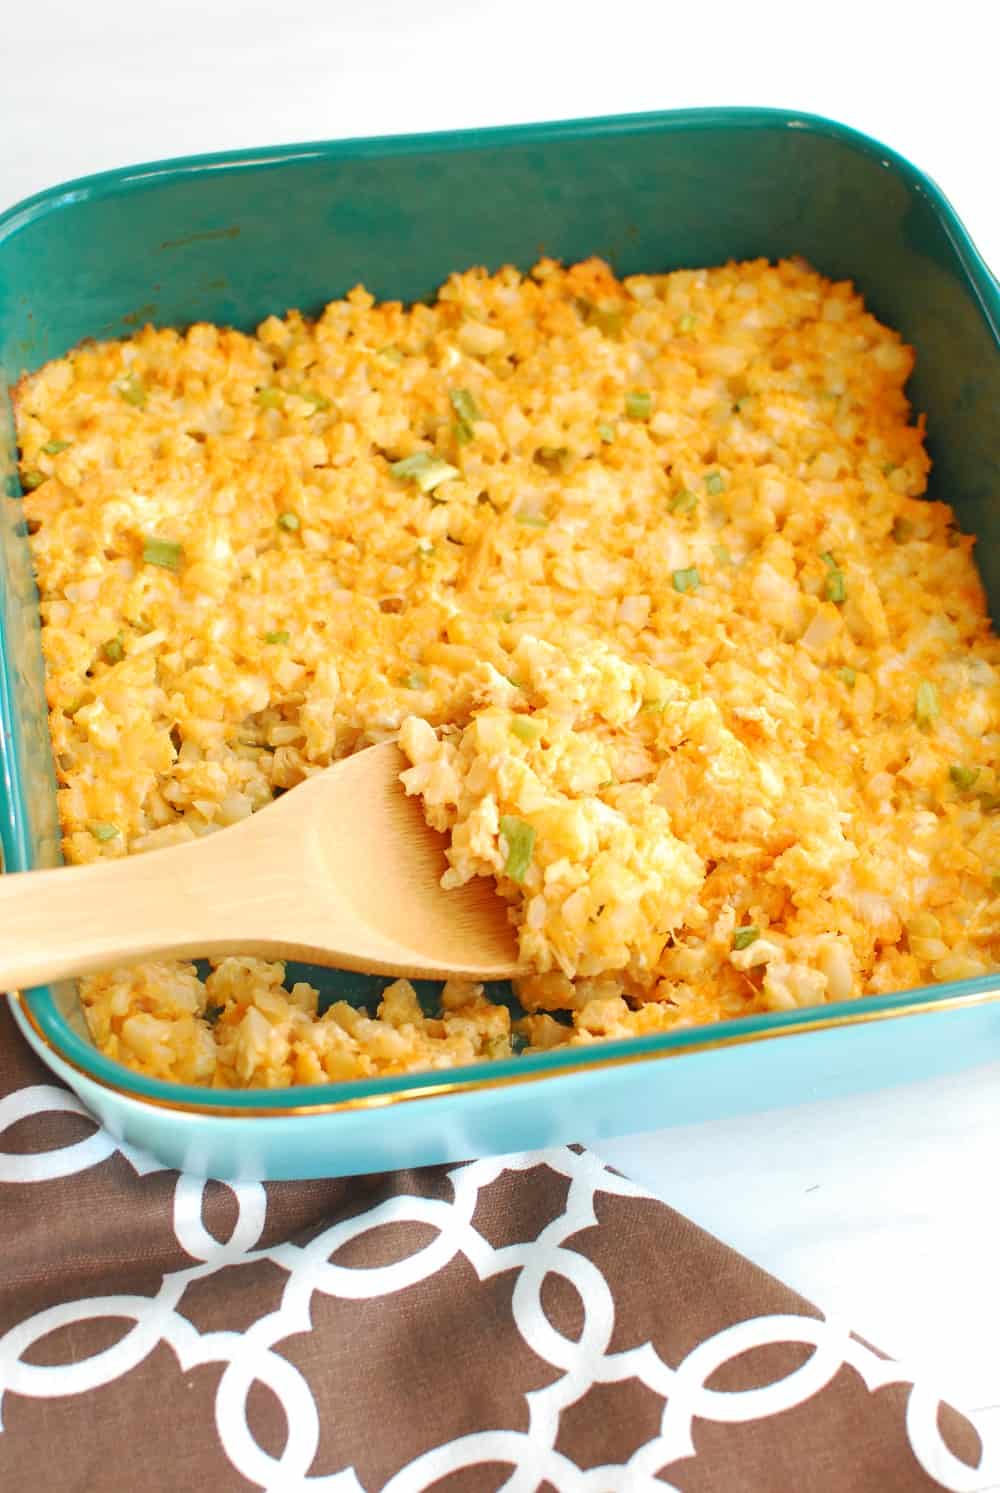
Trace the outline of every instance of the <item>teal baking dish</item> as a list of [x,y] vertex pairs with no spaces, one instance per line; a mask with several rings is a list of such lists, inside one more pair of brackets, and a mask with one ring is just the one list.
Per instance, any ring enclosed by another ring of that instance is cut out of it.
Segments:
[[[202,318],[249,328],[270,311],[317,308],[361,279],[379,297],[424,298],[455,268],[602,254],[621,273],[717,263],[730,258],[802,254],[827,276],[854,278],[877,315],[900,329],[919,352],[911,398],[928,415],[934,494],[946,497],[980,539],[979,560],[994,606],[1000,596],[1000,290],[946,200],[926,177],[888,149],[836,123],[781,111],[714,109],[416,137],[324,143],[173,161],[107,173],[44,192],[0,217],[0,350],[3,505],[0,552],[0,835],[7,869],[26,870],[58,860],[58,832],[32,574],[18,495],[9,384],[86,337],[121,336],[145,321],[180,325]],[[905,1081],[1000,1057],[1000,979],[983,979],[438,1073],[277,1091],[211,1091],[144,1079],[101,1055],[89,1043],[72,988],[32,990],[11,998],[26,1039],[116,1135],[192,1172],[231,1178],[282,1178],[353,1173],[450,1160],[734,1114]],[[327,971],[325,989],[363,998],[363,982]]]

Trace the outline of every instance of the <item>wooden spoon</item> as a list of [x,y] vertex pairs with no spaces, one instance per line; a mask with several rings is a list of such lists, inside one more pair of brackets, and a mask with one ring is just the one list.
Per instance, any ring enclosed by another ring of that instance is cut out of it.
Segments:
[[438,883],[445,867],[444,836],[426,827],[418,801],[405,795],[398,776],[406,764],[394,742],[359,752],[309,779],[249,819],[189,843],[136,856],[0,877],[0,990],[24,988],[156,956],[184,958],[240,953],[326,964],[352,970],[435,978],[455,975],[481,980],[505,979],[519,969],[514,932],[494,884],[481,877],[446,893]]

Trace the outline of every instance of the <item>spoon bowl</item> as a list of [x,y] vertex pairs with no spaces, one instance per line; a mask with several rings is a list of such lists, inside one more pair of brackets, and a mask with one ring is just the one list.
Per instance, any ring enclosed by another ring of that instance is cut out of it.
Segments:
[[394,742],[368,748],[313,776],[246,820],[195,841],[133,857],[108,858],[86,865],[0,876],[0,990],[24,988],[154,957],[194,958],[239,953],[322,964],[353,970],[427,978],[458,976],[482,981],[507,979],[520,969],[508,905],[481,876],[454,890],[442,890],[446,837],[426,826],[418,801],[406,795],[398,778],[406,763]]

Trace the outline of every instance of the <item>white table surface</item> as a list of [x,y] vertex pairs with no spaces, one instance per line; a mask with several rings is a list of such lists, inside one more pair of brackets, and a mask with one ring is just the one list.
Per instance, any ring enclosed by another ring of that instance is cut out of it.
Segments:
[[[375,0],[347,5],[340,0],[92,0],[33,0],[4,10],[0,98],[0,206],[74,175],[169,155],[315,139],[713,104],[775,105],[826,114],[863,129],[913,159],[942,185],[990,262],[1000,267],[1000,194],[995,190],[997,46],[986,36],[991,5],[958,0],[937,8],[846,0],[834,8],[800,3],[676,5],[660,0],[605,7],[538,0]],[[965,1075],[868,1096],[619,1141],[599,1148],[615,1164],[885,1349],[915,1365],[1000,1435],[1000,1293],[997,1289],[997,1154],[1000,1149],[1000,1063]]]

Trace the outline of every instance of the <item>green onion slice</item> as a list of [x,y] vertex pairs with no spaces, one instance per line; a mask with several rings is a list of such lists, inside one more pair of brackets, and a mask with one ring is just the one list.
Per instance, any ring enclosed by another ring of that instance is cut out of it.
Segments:
[[299,516],[295,513],[291,511],[285,511],[278,515],[276,522],[278,528],[287,532],[295,532],[300,529],[301,523]]
[[692,512],[697,508],[698,498],[694,492],[688,489],[684,489],[672,497],[667,507],[671,513],[683,514]]
[[614,442],[616,438],[616,431],[614,425],[608,422],[602,422],[597,426],[599,436],[602,442],[606,444],[610,444]]
[[325,412],[331,408],[331,402],[327,397],[307,387],[303,387],[297,390],[298,397],[310,402],[314,407],[314,413]]
[[118,634],[104,642],[100,648],[106,663],[113,664],[120,662],[124,658],[123,635],[120,631]]
[[144,563],[150,564],[175,572],[179,570],[183,556],[183,547],[180,543],[146,536],[143,545],[142,558]]
[[529,743],[537,741],[543,733],[543,725],[529,716],[517,715],[512,718],[510,725],[511,732],[524,742]]
[[833,555],[829,552],[824,552],[820,558],[829,570],[825,580],[825,593],[827,600],[837,605],[843,604],[847,599],[846,580]]
[[684,593],[690,590],[697,589],[700,584],[700,576],[696,567],[676,570],[672,572],[672,580],[674,588],[677,592]]
[[585,313],[587,323],[598,328],[603,335],[616,340],[620,338],[624,327],[624,311],[619,306],[609,302],[595,305],[589,305]]
[[108,822],[92,821],[87,826],[90,833],[98,842],[105,843],[119,836],[120,832],[116,825]]
[[470,391],[464,388],[457,388],[449,391],[449,398],[452,406],[459,420],[470,426],[480,419],[481,415],[474,398]]
[[652,397],[649,391],[636,389],[626,393],[624,401],[625,414],[630,420],[646,422],[650,419],[652,411]]
[[505,874],[516,883],[522,883],[531,862],[536,836],[536,832],[533,826],[515,816],[505,815],[500,818],[499,825],[500,834],[507,843],[507,856],[504,868]]
[[287,644],[290,640],[290,633],[286,630],[283,629],[264,633],[264,638],[265,643],[271,645],[280,645]]
[[717,471],[709,473],[705,476],[704,481],[706,492],[711,496],[719,496],[725,489],[725,482],[721,474]]
[[43,445],[41,449],[45,454],[56,455],[68,449],[72,444],[72,442],[60,440],[50,440]]
[[118,392],[125,402],[135,407],[141,408],[145,405],[147,398],[147,390],[145,384],[134,374],[129,376],[119,388]]
[[855,684],[857,675],[855,670],[847,665],[838,670],[838,678],[849,688],[853,688]]
[[921,730],[928,730],[941,713],[941,709],[936,690],[933,684],[927,681],[922,681],[917,688],[915,700],[914,715],[916,723]]
[[760,929],[755,925],[749,925],[737,929],[734,934],[732,944],[734,950],[744,950],[755,942],[760,936]]
[[959,792],[967,792],[973,787],[980,775],[980,769],[953,763],[949,768],[949,777]]
[[429,493],[443,482],[460,476],[459,470],[442,459],[427,452],[418,452],[390,465],[392,475],[400,480],[414,480],[422,492]]

